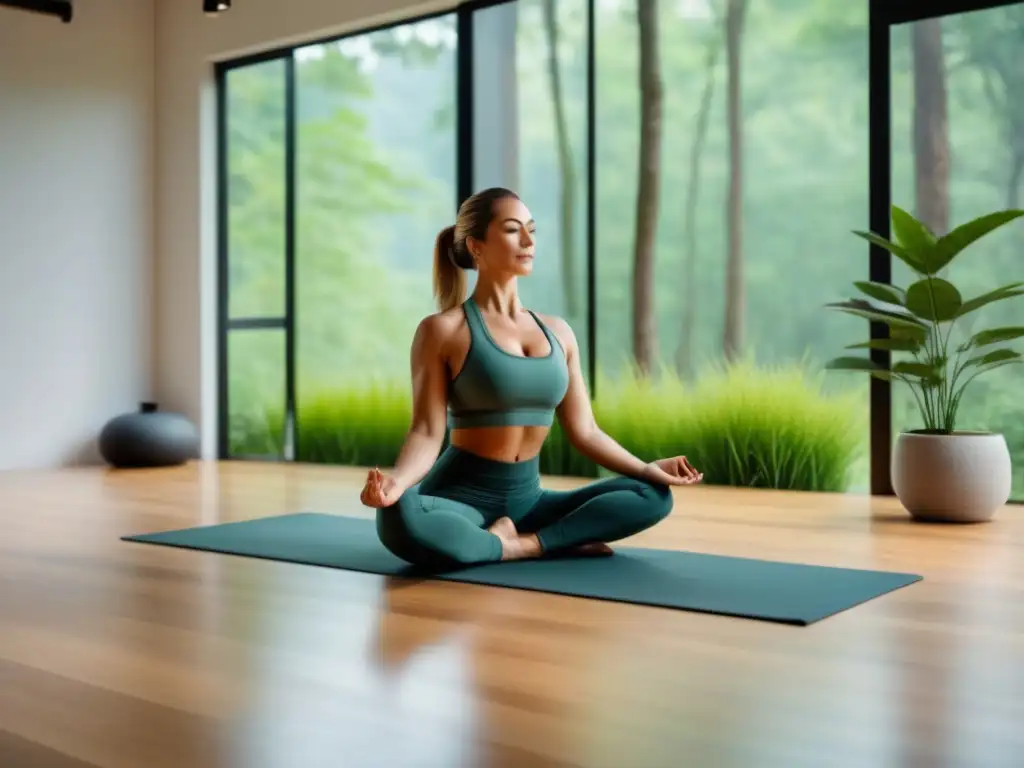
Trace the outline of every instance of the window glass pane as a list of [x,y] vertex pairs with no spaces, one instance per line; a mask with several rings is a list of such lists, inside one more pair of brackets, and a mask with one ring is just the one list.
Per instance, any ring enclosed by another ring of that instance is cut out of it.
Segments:
[[[1007,208],[1020,208],[1024,197],[1024,110],[1019,95],[1024,87],[1024,70],[1020,65],[1020,42],[1024,33],[1024,3],[1009,6],[925,20],[892,28],[892,200],[941,234],[980,215]],[[967,385],[959,406],[955,429],[1002,432],[1009,446],[1015,472],[1011,498],[1024,502],[1024,399],[1020,398],[1021,366],[1009,365],[983,373]],[[1018,220],[982,238],[962,253],[941,276],[952,283],[966,300],[1024,279],[1024,223]],[[1024,325],[1024,297],[994,302],[964,317],[950,335],[949,349],[955,359],[957,346],[980,330]],[[918,429],[925,425],[911,389],[898,382],[893,389],[893,430]],[[893,283],[905,289],[918,277],[898,259],[893,259]],[[980,348],[965,357],[1005,348],[1022,351],[1020,340]]]
[[229,306],[229,317],[280,317],[285,312],[285,59],[276,59],[230,70],[226,74],[227,177]]
[[297,144],[296,337],[297,341],[298,457],[303,460],[385,465],[393,461],[408,425],[410,406],[409,348],[418,322],[435,309],[432,294],[433,245],[438,231],[453,221],[456,202],[455,16],[447,15],[297,50]]
[[[520,0],[476,11],[473,16],[473,191],[495,186],[510,188],[519,194],[537,222],[537,243],[533,274],[519,282],[519,291],[525,305],[542,314],[558,316],[570,323],[580,347],[582,372],[589,380],[590,356],[587,322],[587,272],[586,209],[587,115],[586,0]],[[594,475],[595,467],[572,450],[557,422],[541,453],[541,470],[547,474]],[[475,285],[475,273],[470,273],[470,291]]]
[[705,482],[747,486],[866,491],[868,487],[868,378],[857,374],[821,374],[824,361],[846,353],[843,346],[867,339],[867,322],[823,309],[823,305],[853,295],[853,281],[868,279],[868,249],[850,230],[866,228],[868,213],[868,3],[821,0],[690,0],[670,3],[597,3],[597,360],[599,373],[596,410],[607,431],[643,457],[684,454],[705,472]]
[[586,82],[586,0],[522,0],[480,10],[473,15],[474,68],[473,191],[494,186],[510,188],[520,195],[537,222],[537,250],[533,274],[518,286],[525,303],[538,312],[560,316],[570,323],[581,346],[584,374],[588,370],[586,228]]
[[227,338],[228,372],[228,450],[231,457],[284,457],[285,434],[286,376],[285,335],[283,330],[246,330],[229,331]]

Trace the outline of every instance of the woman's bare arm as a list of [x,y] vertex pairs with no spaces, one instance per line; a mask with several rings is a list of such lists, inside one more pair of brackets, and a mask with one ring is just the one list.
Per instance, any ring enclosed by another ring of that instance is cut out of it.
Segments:
[[575,335],[568,323],[558,318],[551,318],[550,324],[565,348],[570,377],[568,390],[557,411],[562,428],[573,447],[588,459],[609,470],[622,475],[641,478],[648,474],[648,464],[632,454],[601,430],[595,419],[581,368],[579,348]]
[[445,319],[438,315],[431,315],[420,322],[412,342],[411,355],[412,393],[413,397],[411,425],[391,476],[403,491],[419,482],[437,459],[445,436],[447,415],[447,372],[443,354],[444,340],[446,336]]

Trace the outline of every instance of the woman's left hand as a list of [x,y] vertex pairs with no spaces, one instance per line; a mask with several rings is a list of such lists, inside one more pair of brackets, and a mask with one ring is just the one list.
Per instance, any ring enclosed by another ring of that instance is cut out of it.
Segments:
[[699,483],[703,477],[703,473],[698,472],[689,462],[685,456],[676,457],[657,460],[648,464],[643,477],[648,480],[666,485],[687,485]]

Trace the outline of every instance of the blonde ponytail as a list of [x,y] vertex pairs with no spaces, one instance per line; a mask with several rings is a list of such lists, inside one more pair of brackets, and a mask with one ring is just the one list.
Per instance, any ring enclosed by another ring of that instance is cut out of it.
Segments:
[[506,198],[519,199],[517,194],[505,188],[492,187],[473,194],[460,205],[456,225],[446,227],[437,235],[434,253],[433,288],[438,307],[441,312],[460,306],[466,299],[467,291],[466,270],[476,269],[476,265],[468,250],[467,239],[471,238],[481,243],[486,240],[488,228],[494,215],[494,205],[498,200]]
[[467,288],[467,278],[463,269],[456,264],[455,247],[455,226],[448,226],[441,230],[436,239],[434,252],[433,289],[438,308],[442,312],[459,306],[465,301]]

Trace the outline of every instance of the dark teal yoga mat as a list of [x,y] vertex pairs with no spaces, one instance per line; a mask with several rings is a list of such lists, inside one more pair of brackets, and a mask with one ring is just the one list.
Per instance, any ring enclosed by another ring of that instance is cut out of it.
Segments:
[[154,544],[384,575],[448,580],[719,614],[804,626],[920,580],[920,575],[795,564],[669,550],[617,547],[615,556],[596,558],[557,558],[482,565],[441,573],[431,573],[413,568],[389,553],[378,541],[373,520],[315,513],[300,513],[240,522],[121,537],[124,541]]

